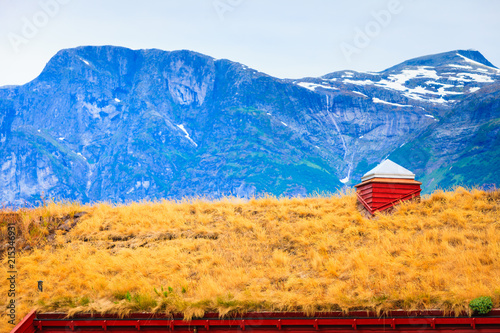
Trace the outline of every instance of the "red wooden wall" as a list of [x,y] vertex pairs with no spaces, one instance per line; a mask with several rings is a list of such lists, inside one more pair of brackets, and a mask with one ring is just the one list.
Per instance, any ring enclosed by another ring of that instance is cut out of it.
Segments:
[[393,206],[399,202],[420,197],[421,187],[420,189],[421,182],[419,182],[414,180],[406,179],[373,178],[355,186],[356,187],[358,199],[368,211],[372,214],[376,211],[382,211]]

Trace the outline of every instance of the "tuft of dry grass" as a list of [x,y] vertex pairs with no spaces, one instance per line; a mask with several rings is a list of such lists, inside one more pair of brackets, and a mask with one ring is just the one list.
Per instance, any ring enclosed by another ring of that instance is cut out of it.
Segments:
[[[16,290],[18,320],[34,307],[40,311],[117,313],[122,315],[136,311],[184,313],[185,318],[199,317],[209,310],[225,315],[232,312],[257,311],[301,311],[311,314],[321,311],[364,309],[381,312],[393,309],[442,309],[449,312],[469,311],[467,305],[471,299],[485,295],[493,297],[495,307],[500,307],[500,191],[490,192],[458,188],[449,192],[438,191],[418,202],[405,202],[391,213],[379,213],[373,218],[367,218],[357,211],[355,194],[351,193],[331,197],[254,199],[246,202],[232,198],[212,202],[200,200],[141,202],[124,205],[99,204],[83,207],[73,203],[47,205],[36,209],[18,211],[21,219],[16,222],[20,244],[30,244],[31,249],[18,252],[16,260],[18,275]],[[68,233],[54,227],[64,217],[81,211],[87,212]],[[7,275],[7,258],[3,253],[0,270],[3,277]],[[8,331],[7,318],[0,316],[0,331]],[[6,226],[0,220],[0,235],[5,242]],[[44,280],[44,292],[37,292],[37,280]],[[8,285],[1,283],[0,295],[7,295]],[[5,307],[9,298],[1,296],[0,306]]]

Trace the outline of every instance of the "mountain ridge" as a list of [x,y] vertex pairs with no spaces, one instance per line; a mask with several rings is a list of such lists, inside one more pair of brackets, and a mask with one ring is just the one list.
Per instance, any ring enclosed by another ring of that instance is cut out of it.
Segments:
[[[119,201],[200,196],[215,197],[230,195],[245,197],[265,194],[303,196],[318,192],[331,192],[354,185],[363,173],[413,140],[419,140],[457,109],[473,115],[475,106],[470,103],[464,108],[460,102],[473,94],[479,101],[487,97],[482,91],[499,80],[499,70],[475,61],[481,59],[479,52],[469,61],[457,55],[461,50],[412,59],[379,73],[334,72],[318,78],[279,79],[227,59],[217,59],[191,51],[134,50],[110,46],[90,46],[58,51],[37,78],[24,85],[13,87],[0,87],[1,185],[5,190],[0,201],[18,204],[35,202],[43,192],[52,197],[86,202],[104,200]],[[421,163],[406,158],[410,171],[414,166],[424,178],[427,171],[439,170],[447,164],[441,161]],[[419,59],[433,56],[435,64],[442,58],[450,58],[452,63],[438,66],[422,65]],[[497,112],[491,112],[478,122],[474,131],[495,119]],[[436,184],[429,178],[425,186],[435,188]]]
[[[497,68],[484,57],[479,51],[475,50],[454,50],[452,51],[444,52],[410,59],[402,62],[394,66],[387,68],[381,72],[388,71],[406,65],[419,66],[423,66],[427,65],[434,66],[438,65],[443,66],[451,64],[458,62],[468,61],[464,59],[456,59],[461,56],[477,62],[483,65],[488,67]],[[437,62],[442,60],[442,63]]]

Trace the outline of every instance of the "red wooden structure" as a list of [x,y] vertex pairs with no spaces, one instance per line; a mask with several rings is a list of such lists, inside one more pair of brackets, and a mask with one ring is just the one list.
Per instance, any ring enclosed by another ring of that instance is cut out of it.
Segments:
[[362,183],[355,186],[358,199],[361,204],[367,209],[370,214],[374,214],[375,211],[383,211],[393,206],[399,202],[420,197],[421,190],[420,186],[422,183],[414,180],[415,175],[410,171],[389,160],[385,160],[376,167],[365,174],[362,178]]
[[46,333],[67,332],[89,333],[94,332],[135,332],[139,331],[152,332],[193,333],[221,333],[251,331],[266,333],[292,332],[297,333],[330,332],[344,333],[359,332],[412,332],[459,333],[480,332],[487,333],[500,332],[500,309],[495,309],[485,316],[469,317],[464,315],[457,317],[444,316],[443,312],[435,310],[423,311],[391,311],[385,316],[377,316],[373,313],[362,311],[351,312],[348,316],[341,312],[322,313],[312,317],[308,317],[301,313],[249,313],[227,318],[219,318],[217,314],[208,314],[202,318],[184,321],[181,315],[168,316],[160,314],[141,313],[129,315],[123,318],[115,315],[99,315],[81,314],[67,319],[65,314],[59,313],[45,314],[31,313],[10,333],[27,333],[42,332]]

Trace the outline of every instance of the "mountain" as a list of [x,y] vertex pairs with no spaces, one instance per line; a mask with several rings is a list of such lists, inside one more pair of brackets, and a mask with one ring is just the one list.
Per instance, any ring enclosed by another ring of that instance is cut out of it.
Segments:
[[414,171],[420,175],[427,192],[439,188],[447,188],[465,184],[469,186],[484,186],[488,188],[498,188],[500,176],[500,131],[500,83],[496,82],[485,87],[469,95],[454,108],[442,121],[431,126],[418,138],[391,153],[390,158],[402,164],[411,165]]
[[[318,92],[333,91],[329,93],[344,95],[354,93],[378,103],[406,111],[419,108],[424,112],[424,116],[435,121],[416,136],[409,136],[400,141],[400,147],[393,144],[388,147],[393,149],[387,157],[414,171],[423,183],[424,194],[439,188],[444,189],[459,185],[496,187],[500,181],[500,175],[495,166],[500,156],[498,148],[500,123],[499,96],[500,70],[494,66],[478,51],[466,50],[458,50],[409,60],[378,73],[362,73],[351,71],[345,71],[328,74],[320,78],[309,78],[297,81],[295,83]],[[362,159],[354,164],[356,179],[374,163],[367,167]],[[371,145],[370,150],[361,152],[361,156],[368,156],[374,150]],[[380,142],[380,136],[375,134],[375,141]],[[415,129],[422,130],[421,126],[417,125]]]
[[132,50],[115,46],[88,47],[60,50],[36,79],[22,86],[0,87],[0,202],[13,205],[34,204],[43,196],[57,199],[122,202],[131,200],[203,196],[215,198],[226,195],[249,197],[266,193],[291,196],[333,191],[358,183],[362,174],[388,156],[414,172],[424,183],[424,191],[456,184],[499,184],[494,162],[498,138],[498,88],[500,72],[477,51],[455,51],[413,59],[377,73],[348,71],[334,72],[321,77],[292,80],[278,79],[229,60],[219,60],[191,51]]

